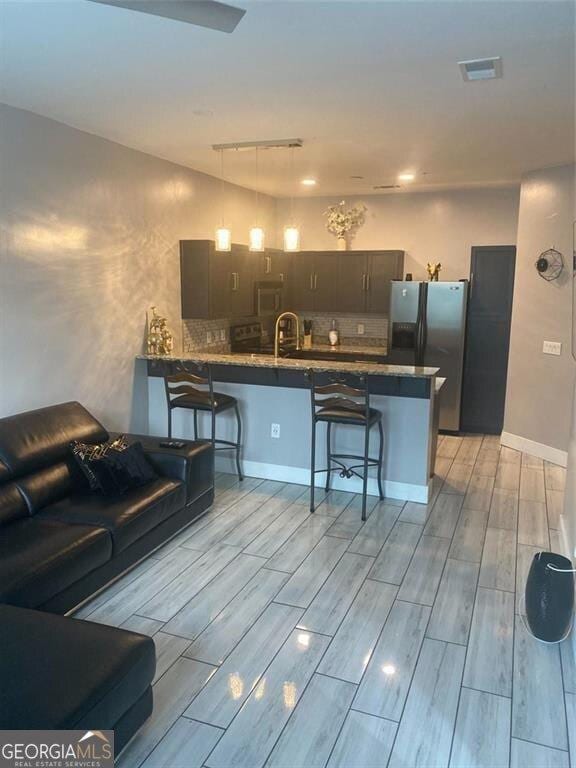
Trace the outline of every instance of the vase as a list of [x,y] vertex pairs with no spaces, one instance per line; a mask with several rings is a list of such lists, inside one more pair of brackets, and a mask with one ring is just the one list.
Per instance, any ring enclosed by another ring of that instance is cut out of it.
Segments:
[[347,239],[344,235],[343,237],[338,237],[337,242],[337,250],[342,251],[346,251],[348,248],[348,244]]

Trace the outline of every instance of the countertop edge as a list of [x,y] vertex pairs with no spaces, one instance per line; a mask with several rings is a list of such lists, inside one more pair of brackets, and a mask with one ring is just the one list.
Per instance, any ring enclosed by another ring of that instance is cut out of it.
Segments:
[[142,354],[136,355],[136,359],[151,361],[193,362],[244,367],[255,367],[281,370],[304,371],[310,369],[322,371],[337,371],[377,376],[417,378],[431,379],[437,376],[440,368],[390,365],[377,363],[356,363],[333,361],[307,360],[298,360],[261,355],[213,354],[201,352],[166,355],[154,355]]

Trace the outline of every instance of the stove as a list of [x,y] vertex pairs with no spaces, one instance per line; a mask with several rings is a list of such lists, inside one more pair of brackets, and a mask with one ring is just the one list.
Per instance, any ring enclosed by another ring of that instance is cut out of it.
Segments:
[[[270,345],[264,342],[261,323],[252,321],[231,326],[230,331],[230,348],[232,353],[257,354],[266,354]],[[271,354],[273,352],[273,345],[271,345]]]

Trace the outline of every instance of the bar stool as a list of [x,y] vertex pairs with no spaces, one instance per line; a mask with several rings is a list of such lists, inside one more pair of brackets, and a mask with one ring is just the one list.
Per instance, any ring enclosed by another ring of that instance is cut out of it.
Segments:
[[[191,373],[186,368],[164,377],[168,414],[168,437],[172,438],[172,411],[181,408],[194,411],[194,438],[198,440],[198,411],[211,413],[211,440],[214,450],[235,450],[237,473],[240,481],[244,480],[240,463],[241,437],[241,422],[237,399],[227,394],[214,392],[213,387],[211,366],[205,364],[195,366],[199,374],[205,372],[205,376]],[[234,408],[236,417],[237,429],[237,438],[235,442],[215,438],[216,428],[216,415]]]
[[[370,407],[370,398],[367,377],[350,374],[339,376],[332,374],[316,374],[314,370],[308,370],[306,375],[310,383],[312,426],[310,493],[310,511],[314,512],[315,474],[327,472],[325,491],[329,491],[332,471],[338,471],[342,478],[360,477],[363,481],[362,500],[362,521],[366,520],[366,503],[368,472],[371,467],[378,467],[378,484],[380,499],[384,498],[381,479],[383,452],[383,438],[382,415],[380,411]],[[332,453],[331,442],[331,432],[333,424],[360,426],[364,428],[364,455],[339,454]],[[324,421],[327,425],[326,439],[327,469],[316,470],[316,424]],[[380,438],[379,455],[377,460],[369,456],[369,441],[370,431],[374,424],[378,426]],[[353,459],[362,463],[349,464]]]

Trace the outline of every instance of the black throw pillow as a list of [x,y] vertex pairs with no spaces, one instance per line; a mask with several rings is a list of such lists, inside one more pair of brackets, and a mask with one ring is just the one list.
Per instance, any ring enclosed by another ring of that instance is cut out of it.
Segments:
[[72,444],[72,452],[86,479],[92,491],[101,493],[107,496],[120,496],[132,489],[156,480],[159,476],[154,468],[145,455],[142,445],[138,442],[128,445],[123,435],[111,442],[95,445],[89,445],[78,443]]

